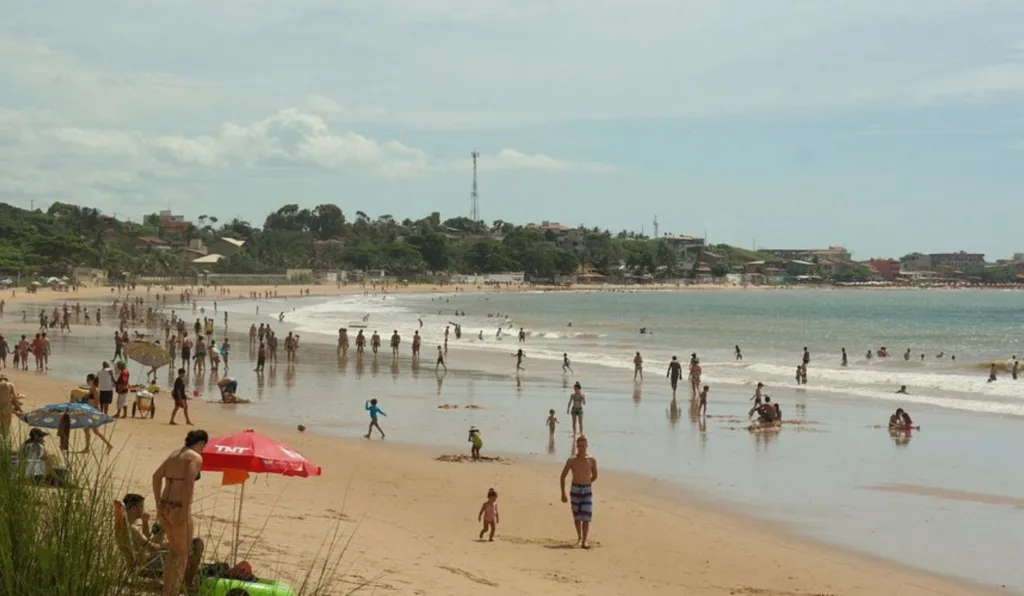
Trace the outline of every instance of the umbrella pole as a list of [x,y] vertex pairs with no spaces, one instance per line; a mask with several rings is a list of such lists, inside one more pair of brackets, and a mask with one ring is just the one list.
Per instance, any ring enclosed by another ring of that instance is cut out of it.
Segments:
[[238,562],[238,554],[240,535],[240,528],[242,517],[242,511],[244,500],[244,496],[245,482],[242,482],[240,490],[240,494],[238,506],[233,545],[232,561],[235,566]]

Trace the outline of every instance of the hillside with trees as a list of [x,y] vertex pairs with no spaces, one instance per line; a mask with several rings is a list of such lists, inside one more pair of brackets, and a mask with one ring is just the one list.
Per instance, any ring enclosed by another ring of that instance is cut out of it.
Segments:
[[[627,273],[638,279],[676,279],[693,274],[692,265],[703,257],[703,249],[682,255],[666,242],[624,231],[617,233],[596,229],[540,229],[498,220],[489,224],[462,217],[443,219],[438,211],[416,220],[384,214],[374,218],[359,210],[350,219],[336,204],[322,204],[310,209],[288,204],[267,215],[260,226],[237,218],[226,222],[202,214],[173,238],[167,238],[158,214],[145,217],[142,223],[118,220],[87,207],[54,202],[46,211],[30,211],[0,203],[0,276],[67,276],[73,267],[104,268],[114,280],[136,276],[193,276],[202,271],[245,274],[278,273],[290,268],[323,271],[380,269],[401,277],[456,273],[472,274],[523,271],[531,278],[549,280],[587,270],[615,279]],[[196,240],[209,243],[225,237],[245,241],[242,250],[214,264],[198,265],[176,250]],[[762,255],[723,244],[707,249],[715,257],[714,273],[722,274]],[[139,238],[156,238],[167,242],[162,251],[139,245]]]

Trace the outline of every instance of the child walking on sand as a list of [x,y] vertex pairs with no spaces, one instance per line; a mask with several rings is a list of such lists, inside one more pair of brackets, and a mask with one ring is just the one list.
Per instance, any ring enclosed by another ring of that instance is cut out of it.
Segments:
[[546,422],[547,427],[548,426],[550,435],[554,435],[558,421],[555,414],[555,410],[551,409],[549,412],[549,416]]
[[478,515],[478,522],[482,520],[483,526],[479,536],[479,540],[483,540],[485,533],[490,532],[489,541],[493,541],[496,528],[496,524],[500,521],[497,504],[498,493],[492,488],[487,492],[487,499],[483,504]]
[[471,454],[473,460],[480,460],[480,453],[483,443],[479,430],[475,426],[470,428],[468,437],[468,441],[472,443]]
[[378,400],[374,398],[365,403],[365,409],[369,412],[371,420],[369,425],[368,432],[364,438],[371,439],[372,430],[375,428],[380,432],[381,439],[385,439],[385,434],[379,425],[378,420],[378,415],[388,416],[378,407]]

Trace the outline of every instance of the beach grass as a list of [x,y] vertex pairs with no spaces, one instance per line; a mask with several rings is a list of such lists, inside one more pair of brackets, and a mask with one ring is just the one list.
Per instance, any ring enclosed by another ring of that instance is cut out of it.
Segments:
[[[21,444],[0,439],[0,596],[50,596],[54,594],[73,594],[77,596],[118,596],[160,592],[160,580],[144,578],[131,568],[119,549],[115,536],[113,503],[125,493],[114,472],[117,456],[99,457],[87,454],[70,454],[65,464],[64,487],[39,486],[27,477],[16,460]],[[295,596],[320,596],[357,593],[372,585],[377,579],[349,578],[342,565],[354,534],[343,531],[343,516],[339,514],[333,527],[325,533],[315,553],[311,553],[303,567],[290,573],[281,570],[285,583],[291,583]],[[216,556],[221,541],[207,532],[207,559]],[[248,545],[250,550],[266,539],[262,527]],[[229,534],[227,526],[220,528],[222,536]]]

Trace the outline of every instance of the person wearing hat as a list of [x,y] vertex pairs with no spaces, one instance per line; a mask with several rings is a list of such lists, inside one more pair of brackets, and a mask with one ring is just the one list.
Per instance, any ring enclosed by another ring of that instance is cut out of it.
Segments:
[[38,428],[32,428],[26,441],[21,450],[21,461],[24,468],[26,477],[33,480],[37,483],[42,483],[47,476],[44,438],[49,434]]
[[0,373],[0,435],[7,436],[9,433],[14,412],[20,411],[20,403],[17,397],[17,392],[15,386],[8,379],[6,375]]
[[473,460],[480,460],[480,452],[483,445],[482,437],[481,437],[479,429],[474,426],[469,429],[468,441],[472,443],[471,454]]

